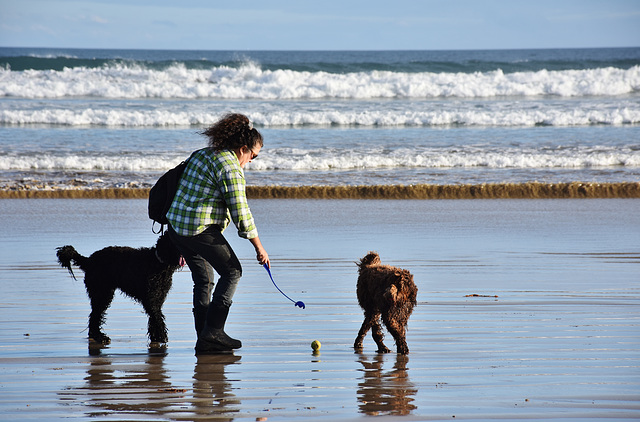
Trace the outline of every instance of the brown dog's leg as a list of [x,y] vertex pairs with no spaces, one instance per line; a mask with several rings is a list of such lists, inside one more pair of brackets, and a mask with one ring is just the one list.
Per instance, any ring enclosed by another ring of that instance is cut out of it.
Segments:
[[397,348],[397,353],[405,355],[409,353],[408,346],[406,340],[406,334],[405,325],[407,321],[390,320],[387,315],[383,316],[383,321],[388,330],[394,338]]
[[381,326],[379,321],[380,319],[380,314],[376,314],[372,324],[372,335],[374,340],[378,346],[377,353],[387,353],[391,350],[387,348],[383,342],[384,334]]
[[361,350],[363,347],[363,340],[372,325],[374,315],[372,315],[369,313],[365,312],[364,320],[359,331],[354,343],[354,348],[357,350]]

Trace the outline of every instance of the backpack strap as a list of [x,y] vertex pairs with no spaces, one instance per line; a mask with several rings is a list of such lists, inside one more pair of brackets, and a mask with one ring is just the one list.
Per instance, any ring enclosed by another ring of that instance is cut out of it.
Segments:
[[160,225],[160,228],[156,233],[155,229],[155,225],[157,222],[154,220],[152,220],[152,233],[157,234],[164,234],[165,231],[164,224],[160,223],[157,223]]

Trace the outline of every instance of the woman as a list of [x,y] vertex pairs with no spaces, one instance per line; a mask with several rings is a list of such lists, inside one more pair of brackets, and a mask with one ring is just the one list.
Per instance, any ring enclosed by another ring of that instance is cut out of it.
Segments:
[[[242,273],[240,262],[222,233],[232,219],[240,237],[248,239],[254,246],[259,264],[270,266],[269,257],[260,241],[252,215],[246,200],[244,166],[257,157],[263,144],[263,137],[256,129],[252,128],[249,119],[241,114],[228,114],[201,134],[209,138],[209,147],[193,152],[181,177],[177,192],[167,215],[169,223],[169,234],[191,269],[194,283],[193,298],[193,311],[198,340],[196,344],[196,354],[215,353],[240,348],[241,342],[228,336],[224,331],[225,324],[236,288]],[[220,278],[214,288],[214,269]]]

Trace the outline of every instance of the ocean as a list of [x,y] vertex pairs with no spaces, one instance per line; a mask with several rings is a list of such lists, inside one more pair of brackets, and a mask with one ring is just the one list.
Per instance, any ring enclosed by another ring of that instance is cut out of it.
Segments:
[[0,189],[40,189],[149,188],[161,174],[207,143],[198,132],[229,112],[244,112],[265,137],[265,144],[259,158],[246,167],[247,185],[261,186],[441,185],[498,183],[561,182],[616,183],[640,181],[640,48],[464,51],[191,51],[0,48]]

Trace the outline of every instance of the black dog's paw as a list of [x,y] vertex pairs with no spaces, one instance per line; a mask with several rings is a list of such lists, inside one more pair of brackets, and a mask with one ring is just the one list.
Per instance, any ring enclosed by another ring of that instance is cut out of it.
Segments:
[[90,335],[88,339],[90,344],[104,345],[108,345],[111,343],[111,339],[107,336],[103,334],[100,334],[96,335]]
[[150,342],[148,348],[149,353],[158,354],[165,354],[167,350],[167,346],[166,342]]
[[161,334],[163,335],[156,335],[150,336],[150,342],[158,344],[159,343],[167,343],[168,341],[168,336],[165,334]]

